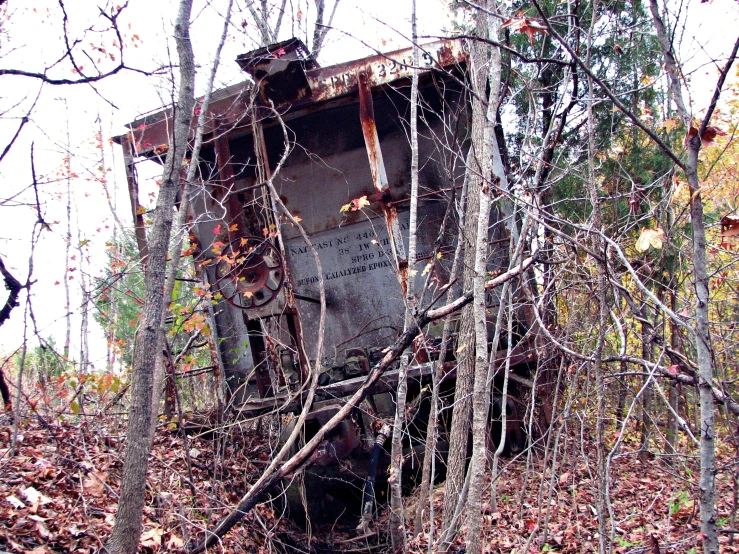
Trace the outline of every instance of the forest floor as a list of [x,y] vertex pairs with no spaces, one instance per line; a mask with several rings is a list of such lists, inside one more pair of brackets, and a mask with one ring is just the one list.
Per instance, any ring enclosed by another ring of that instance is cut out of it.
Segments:
[[[93,417],[85,422],[46,422],[37,416],[19,425],[19,451],[11,458],[9,450],[12,428],[6,417],[0,426],[0,551],[39,554],[55,552],[95,553],[112,530],[122,465],[122,426]],[[233,506],[248,485],[256,480],[271,454],[267,443],[255,429],[234,427],[220,457],[214,454],[219,442],[209,437],[187,439],[192,474],[188,472],[182,437],[163,428],[156,433],[150,467],[141,552],[176,552],[198,538]],[[597,525],[592,494],[595,447],[587,431],[575,430],[564,440],[556,473],[542,472],[540,455],[502,460],[503,473],[497,484],[497,507],[486,502],[483,531],[488,552],[523,552],[533,532],[528,552],[597,552]],[[616,530],[614,548],[617,553],[700,552],[700,531],[697,495],[698,460],[693,450],[672,467],[666,457],[650,455],[644,465],[639,461],[637,432],[627,433],[620,450],[611,465],[611,499]],[[268,503],[249,513],[213,552],[389,552],[384,533],[358,538],[354,528],[340,525],[316,530],[309,538]],[[717,521],[721,529],[731,528],[736,499],[736,448],[720,439],[717,443],[718,467]],[[428,525],[424,532],[409,540],[412,553],[428,551]],[[732,545],[733,534],[721,533],[722,552],[739,553],[739,535]],[[444,491],[443,484],[433,491],[436,526],[438,530]],[[407,519],[412,523],[417,497],[407,498]],[[457,552],[464,552],[462,536],[455,547]],[[386,529],[381,519],[376,528]]]

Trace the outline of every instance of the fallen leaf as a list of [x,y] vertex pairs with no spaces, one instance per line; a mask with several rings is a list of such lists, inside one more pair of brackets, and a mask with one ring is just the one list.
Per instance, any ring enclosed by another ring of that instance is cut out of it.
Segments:
[[166,545],[167,549],[169,550],[182,548],[184,545],[184,540],[176,535],[171,534],[169,539],[167,540]]
[[102,497],[105,493],[105,488],[104,484],[108,479],[108,475],[106,472],[96,471],[91,471],[88,478],[83,481],[83,490],[89,495],[96,497]]
[[25,508],[26,506],[23,502],[14,495],[11,495],[5,498],[13,507],[20,509],[21,508]]
[[52,500],[38,491],[38,490],[31,486],[21,491],[24,497],[32,504],[40,503],[41,504],[48,504]]
[[140,542],[140,546],[152,548],[161,546],[162,538],[164,531],[159,525],[155,525],[154,527],[150,529],[145,531],[141,536]]

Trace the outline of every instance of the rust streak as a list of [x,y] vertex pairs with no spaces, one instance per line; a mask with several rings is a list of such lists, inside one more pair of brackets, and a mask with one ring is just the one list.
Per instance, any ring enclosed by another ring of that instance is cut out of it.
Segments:
[[359,85],[360,113],[360,120],[368,154],[374,187],[382,197],[382,209],[386,223],[390,240],[391,249],[397,264],[398,277],[405,296],[407,291],[408,275],[408,264],[398,218],[396,207],[385,198],[389,190],[389,186],[375,121],[373,107],[371,88],[367,71],[360,71],[356,74]]

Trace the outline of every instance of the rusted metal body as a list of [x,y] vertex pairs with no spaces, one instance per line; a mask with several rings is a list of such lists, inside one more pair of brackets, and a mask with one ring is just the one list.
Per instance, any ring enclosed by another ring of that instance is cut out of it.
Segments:
[[[236,61],[255,79],[217,92],[209,109],[201,165],[203,185],[191,200],[192,235],[198,246],[194,261],[212,287],[223,295],[214,308],[219,348],[235,411],[254,416],[280,407],[284,411],[301,409],[305,396],[294,391],[315,362],[320,310],[319,283],[324,282],[327,304],[321,381],[305,434],[335,413],[344,397],[354,392],[403,327],[406,280],[415,279],[415,291],[424,291],[419,304],[429,304],[439,286],[446,285],[459,228],[453,203],[462,184],[468,139],[469,99],[464,88],[466,52],[459,41],[441,41],[423,46],[420,67],[413,69],[410,48],[321,69],[298,40],[293,39],[243,55]],[[339,472],[342,480],[363,479],[378,424],[392,418],[397,371],[390,370],[368,399],[366,411],[358,411],[322,444],[311,462],[324,473]],[[419,154],[418,261],[433,261],[432,271],[408,275],[406,255],[410,177],[409,114],[410,78],[414,70],[419,70]],[[117,138],[131,158],[160,160],[168,141],[171,112],[164,110],[133,121],[127,134]],[[435,367],[435,351],[419,343],[415,346],[416,361],[409,370],[410,396],[418,395]],[[287,209],[299,219],[322,263],[321,275],[301,234],[280,214],[265,182],[270,179]],[[507,262],[503,225],[491,218],[490,271],[503,270]],[[511,366],[521,369],[533,360],[533,351],[523,342],[515,347]],[[411,449],[426,430],[420,415],[409,431]],[[453,389],[454,363],[438,359],[448,371],[445,387]],[[365,197],[369,205],[360,210],[344,211],[341,207]],[[133,163],[128,179],[134,207],[138,205]],[[492,292],[488,301],[493,321],[498,297]],[[430,329],[423,344],[432,344],[438,329]],[[423,403],[413,409],[423,414]]]

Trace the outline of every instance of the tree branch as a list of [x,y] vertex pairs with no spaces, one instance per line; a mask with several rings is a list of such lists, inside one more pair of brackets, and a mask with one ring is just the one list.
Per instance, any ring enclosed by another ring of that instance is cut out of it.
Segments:
[[[334,416],[296,453],[271,475],[266,474],[243,497],[235,509],[217,524],[213,531],[206,531],[206,537],[188,549],[189,554],[198,554],[216,543],[252,509],[260,502],[274,485],[285,476],[297,472],[310,462],[311,454],[316,450],[327,434],[334,429],[358,406],[389,367],[413,341],[420,331],[429,323],[456,311],[473,300],[473,292],[469,291],[453,302],[434,310],[427,310],[410,323],[406,331],[401,334],[381,361],[373,368],[362,386],[354,393]],[[529,257],[517,266],[484,283],[488,288],[497,286],[525,272],[535,261],[534,257]]]
[[591,69],[577,54],[569,45],[565,40],[553,27],[537,0],[531,0],[542,18],[549,32],[565,49],[586,74],[589,76],[614,103],[632,122],[636,126],[646,133],[655,144],[681,169],[685,170],[685,165],[681,159],[673,152],[671,148],[650,129],[630,110],[626,106],[610,89]]
[[0,258],[0,273],[4,279],[5,285],[9,293],[8,297],[4,305],[0,311],[0,327],[8,319],[13,308],[18,307],[18,297],[20,292],[24,287],[6,268],[3,262],[2,258]]

